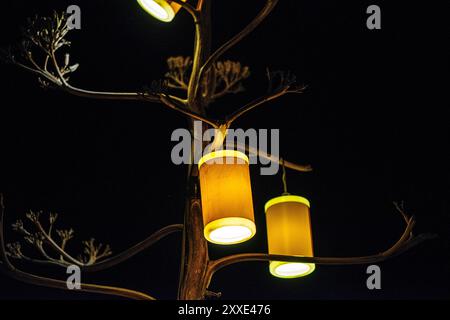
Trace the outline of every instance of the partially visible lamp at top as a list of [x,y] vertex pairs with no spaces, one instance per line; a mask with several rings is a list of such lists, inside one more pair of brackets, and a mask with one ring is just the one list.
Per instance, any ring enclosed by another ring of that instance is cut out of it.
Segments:
[[[147,12],[157,19],[166,22],[171,22],[175,16],[181,8],[180,5],[170,0],[137,0],[140,6]],[[183,0],[181,1],[185,2],[188,0]]]
[[[285,170],[283,165],[283,180],[285,191],[282,196],[274,198],[267,202],[265,206],[269,254],[305,257],[314,257],[313,252],[312,235],[310,219],[310,204],[307,199],[299,196],[291,195],[287,192]],[[311,274],[315,269],[315,264],[309,263],[296,263],[277,261],[270,261],[269,268],[272,275],[281,278],[297,278]]]
[[224,245],[229,245],[241,243],[247,241],[255,235],[256,231],[254,220],[254,216],[248,157],[242,152],[231,150],[223,150],[210,153],[201,158],[198,165],[204,226],[204,235],[207,240],[212,243]]

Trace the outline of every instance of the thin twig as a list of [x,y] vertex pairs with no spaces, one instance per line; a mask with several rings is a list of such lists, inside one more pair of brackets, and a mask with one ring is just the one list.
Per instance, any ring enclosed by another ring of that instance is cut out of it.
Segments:
[[81,266],[85,265],[84,264],[84,263],[76,259],[69,254],[58,245],[46,232],[38,220],[34,221],[33,221],[38,230],[43,236],[45,240],[50,246],[53,250],[54,250],[69,262],[76,265]]
[[[403,201],[399,203],[398,202],[394,202],[394,205],[398,212],[400,212],[406,224],[409,220],[410,219],[408,215],[406,213],[404,209],[404,203]],[[411,231],[410,236],[411,239],[413,237],[413,233]]]
[[282,177],[283,191],[283,195],[288,195],[287,179],[286,168],[284,159],[281,158],[280,161],[281,161],[282,171]]
[[172,82],[169,81],[168,86],[171,88],[175,89],[186,90],[188,89],[188,85],[183,81],[179,78],[172,74],[167,74],[166,76],[168,79],[174,81]]
[[407,214],[406,214],[404,210],[404,206],[403,202],[399,203],[398,202],[394,202],[394,205],[396,209],[400,212],[403,218],[406,223],[409,221],[409,218]]

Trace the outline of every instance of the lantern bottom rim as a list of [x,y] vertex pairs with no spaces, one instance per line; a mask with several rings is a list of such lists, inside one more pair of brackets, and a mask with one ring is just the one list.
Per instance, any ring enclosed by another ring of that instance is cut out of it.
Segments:
[[271,261],[269,266],[270,272],[274,277],[289,279],[303,277],[308,275],[315,271],[315,264],[309,263],[297,263],[278,261]]
[[141,7],[148,13],[157,19],[164,22],[170,22],[174,19],[175,15],[174,9],[172,7],[166,0],[137,0]]
[[215,244],[226,245],[230,245],[242,243],[252,238],[256,233],[256,228],[255,223],[251,220],[245,218],[233,217],[229,217],[215,220],[207,224],[204,229],[204,235],[206,239],[210,242]]

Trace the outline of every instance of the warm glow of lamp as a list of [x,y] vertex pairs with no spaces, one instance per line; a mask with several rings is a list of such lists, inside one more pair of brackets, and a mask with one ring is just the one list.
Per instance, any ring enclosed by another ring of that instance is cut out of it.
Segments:
[[[175,16],[181,8],[180,5],[170,0],[136,0],[143,9],[154,17],[164,22],[169,22],[173,20]],[[183,0],[181,1],[185,2],[188,0]]]
[[199,175],[204,226],[204,236],[208,241],[216,244],[227,245],[241,243],[247,241],[255,235],[256,231],[254,220],[254,216],[248,157],[243,153],[232,150],[223,150],[210,153],[201,158],[199,162]]
[[[313,253],[312,236],[310,220],[310,204],[308,200],[302,197],[291,195],[283,195],[267,202],[265,206],[269,254],[273,254],[306,257],[313,257]],[[276,261],[270,261],[270,273],[275,276],[281,278],[295,278],[305,276],[313,272],[315,268],[315,264],[305,263],[295,263]]]

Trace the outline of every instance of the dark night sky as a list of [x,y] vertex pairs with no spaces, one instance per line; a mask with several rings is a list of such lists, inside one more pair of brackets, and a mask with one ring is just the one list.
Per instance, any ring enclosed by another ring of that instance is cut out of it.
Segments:
[[[403,222],[392,206],[393,200],[405,200],[409,213],[417,215],[416,232],[435,232],[440,237],[382,265],[382,291],[369,291],[366,287],[366,266],[320,266],[309,277],[288,281],[271,277],[266,263],[252,263],[233,266],[216,274],[210,289],[222,292],[225,299],[430,299],[450,297],[449,141],[448,98],[448,52],[443,44],[448,41],[448,27],[437,1],[417,5],[407,1],[299,1],[281,0],[273,14],[248,38],[225,56],[250,66],[253,76],[245,82],[247,92],[219,101],[211,106],[211,114],[221,117],[266,91],[265,68],[290,70],[309,87],[304,95],[285,97],[261,107],[235,124],[242,128],[280,128],[282,155],[292,162],[313,164],[314,172],[307,175],[288,171],[290,192],[308,197],[311,201],[315,252],[317,256],[352,256],[372,254],[384,250],[397,240],[404,228]],[[93,237],[111,245],[117,254],[167,224],[182,223],[185,169],[170,162],[170,135],[174,129],[187,126],[185,118],[154,104],[86,100],[55,91],[42,91],[33,76],[11,66],[1,65],[0,150],[0,189],[6,195],[7,219],[11,223],[30,209],[58,212],[60,227],[74,227],[77,235],[69,249],[76,253],[81,240]],[[135,1],[16,1],[4,0],[0,14],[0,47],[17,41],[26,17],[64,9],[70,4],[79,4],[82,10],[82,30],[72,32],[72,60],[82,65],[71,80],[75,86],[96,90],[137,90],[164,76],[166,57],[173,55],[189,55],[192,49],[193,29],[189,15],[182,13],[170,24],[159,23],[140,9]],[[180,235],[174,235],[129,261],[108,271],[83,277],[83,281],[120,286],[144,291],[163,299],[175,299],[178,278]],[[280,177],[259,176],[256,166],[251,173],[258,233],[250,242],[230,248],[211,246],[211,257],[219,257],[231,252],[266,252],[263,205],[267,200],[281,193]],[[213,4],[214,46],[218,46],[237,32],[259,11],[261,1],[215,0]],[[103,299],[103,296],[70,293],[31,286],[0,276],[0,299]],[[366,28],[366,7],[376,3],[382,8],[382,30],[372,32]],[[21,269],[64,277],[63,271],[20,264]],[[9,232],[10,241],[17,236]]]

